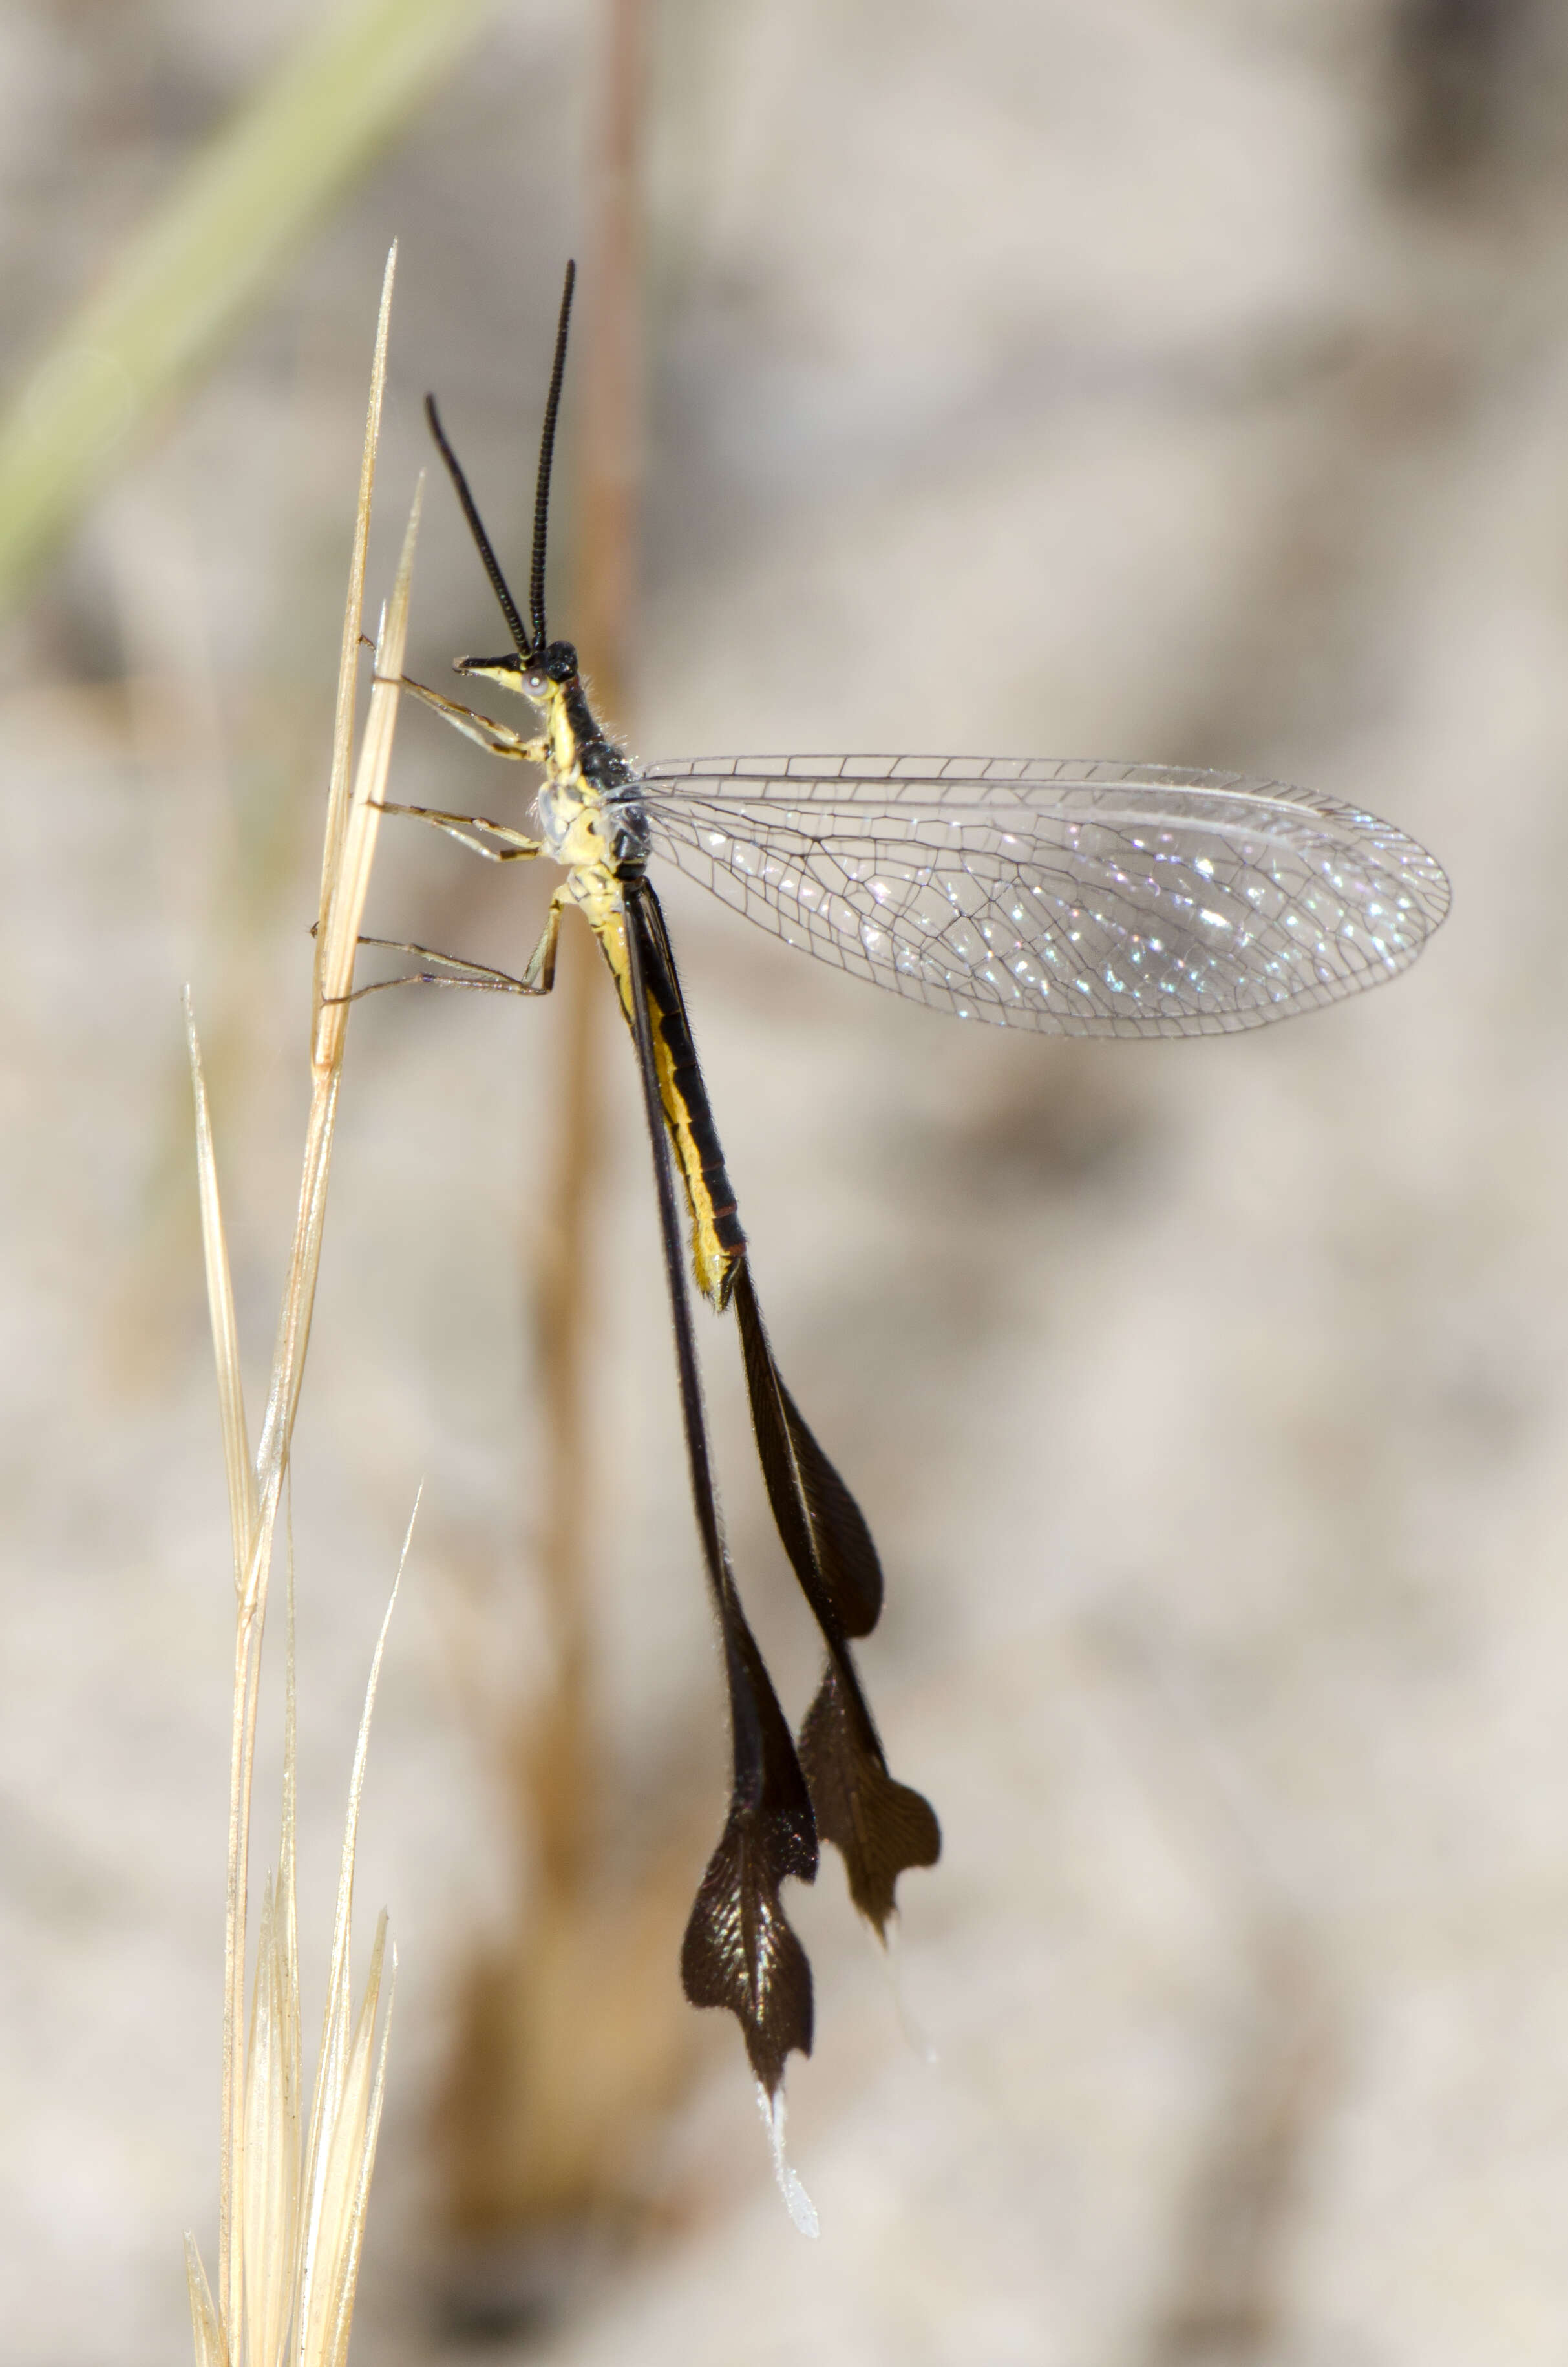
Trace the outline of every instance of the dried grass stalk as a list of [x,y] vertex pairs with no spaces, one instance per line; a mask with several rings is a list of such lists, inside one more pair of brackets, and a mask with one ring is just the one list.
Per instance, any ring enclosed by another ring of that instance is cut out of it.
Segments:
[[258,1687],[274,1541],[307,1351],[320,1255],[354,963],[392,747],[421,497],[416,493],[392,595],[382,617],[364,743],[355,768],[351,746],[367,546],[384,382],[395,249],[383,284],[343,640],[316,954],[310,1048],[310,1100],[299,1202],[260,1445],[250,1461],[234,1309],[210,1122],[195,1025],[187,1008],[203,1233],[231,1522],[237,1606],[228,1869],[218,2303],[188,2237],[187,2264],[197,2367],[341,2367],[346,2350],[382,2098],[391,1981],[380,2013],[387,1928],[380,1919],[364,1994],[354,2007],[350,1958],[354,1856],[372,1707],[387,1628],[378,1642],[356,1744],[337,1897],[326,2016],[307,2131],[304,2127],[295,1883],[295,1702],[290,1569],[282,1808],[278,1871],[265,1882],[247,2033],[244,2015],[250,1820]]

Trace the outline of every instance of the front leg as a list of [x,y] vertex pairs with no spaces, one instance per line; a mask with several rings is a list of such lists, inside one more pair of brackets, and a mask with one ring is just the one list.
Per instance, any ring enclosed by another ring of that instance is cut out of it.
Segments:
[[541,764],[547,759],[547,742],[543,735],[526,741],[518,732],[404,675],[399,678],[398,686],[418,697],[462,733],[489,753],[520,763]]

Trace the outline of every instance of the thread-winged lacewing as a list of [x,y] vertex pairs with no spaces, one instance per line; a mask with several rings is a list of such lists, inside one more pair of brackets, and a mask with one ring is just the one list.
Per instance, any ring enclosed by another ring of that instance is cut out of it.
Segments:
[[[733,1772],[727,1823],[698,1888],[681,1954],[686,1997],[735,2013],[774,2131],[786,2056],[812,2045],[810,1967],[780,1903],[783,1878],[814,1879],[820,1836],[841,1852],[854,1904],[885,1939],[900,1874],[937,1861],[940,1828],[928,1801],[891,1775],[851,1650],[878,1622],[884,1576],[864,1518],[796,1407],[773,1356],[649,862],[662,858],[785,942],[871,982],[957,1016],[1054,1034],[1140,1037],[1228,1033],[1310,1010],[1391,979],[1413,961],[1448,909],[1446,876],[1410,836],[1359,809],[1280,783],[1225,773],[1100,762],[848,755],[685,759],[634,765],[592,715],[573,647],[546,628],[546,553],[551,467],[575,275],[568,265],[541,439],[526,623],[513,599],[432,397],[428,420],[513,639],[502,656],[457,659],[455,670],[524,696],[537,723],[524,734],[412,682],[406,685],[490,753],[541,769],[534,835],[479,816],[401,807],[499,862],[547,857],[564,868],[538,943],[520,978],[411,947],[440,966],[417,978],[538,996],[551,991],[561,913],[581,911],[601,946],[635,1045],[652,1148],[692,1492],[728,1682]],[[826,1646],[825,1673],[797,1737],[793,1736],[742,1608],[725,1544],[705,1423],[681,1229],[677,1175],[696,1287],[716,1311],[734,1310],[763,1479],[783,1545]]]

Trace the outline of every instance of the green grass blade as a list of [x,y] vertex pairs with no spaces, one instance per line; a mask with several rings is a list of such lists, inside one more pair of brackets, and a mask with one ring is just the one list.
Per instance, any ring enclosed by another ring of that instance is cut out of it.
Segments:
[[333,201],[463,54],[488,15],[488,0],[353,0],[310,33],[194,163],[100,285],[37,360],[0,417],[0,609],[9,608],[132,445],[136,431],[214,355]]

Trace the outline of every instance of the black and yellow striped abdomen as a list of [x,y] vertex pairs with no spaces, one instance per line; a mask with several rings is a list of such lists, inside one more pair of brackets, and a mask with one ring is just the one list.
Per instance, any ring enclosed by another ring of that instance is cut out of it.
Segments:
[[657,896],[641,878],[625,881],[620,927],[607,926],[590,912],[629,1025],[633,1022],[623,929],[635,927],[649,1012],[660,1102],[682,1183],[690,1217],[693,1265],[698,1287],[717,1311],[727,1308],[746,1245],[692,1035]]

